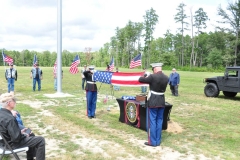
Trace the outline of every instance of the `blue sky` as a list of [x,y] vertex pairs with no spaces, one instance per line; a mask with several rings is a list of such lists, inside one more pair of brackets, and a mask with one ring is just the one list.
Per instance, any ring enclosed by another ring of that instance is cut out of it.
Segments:
[[[176,8],[182,1],[187,5],[185,14],[190,15],[190,7],[195,12],[198,8],[202,7],[211,20],[206,24],[208,25],[207,32],[214,31],[214,26],[218,25],[215,21],[220,18],[217,15],[217,8],[220,4],[224,9],[226,8],[227,0],[170,0],[166,1],[154,0],[89,0],[85,1],[81,0],[62,0],[62,48],[71,51],[84,51],[85,47],[91,47],[93,51],[98,50],[103,46],[103,44],[109,41],[111,37],[115,35],[115,28],[118,27],[123,28],[129,20],[136,22],[143,22],[143,16],[145,15],[145,11],[150,9],[152,7],[159,16],[159,22],[154,33],[154,37],[157,38],[163,35],[167,29],[170,29],[172,33],[176,33],[176,29],[180,27],[179,24],[174,23],[174,15],[177,13]],[[1,7],[0,12],[0,47],[9,50],[16,50],[21,51],[25,49],[40,51],[48,50],[51,51],[57,51],[57,0],[0,0]]]

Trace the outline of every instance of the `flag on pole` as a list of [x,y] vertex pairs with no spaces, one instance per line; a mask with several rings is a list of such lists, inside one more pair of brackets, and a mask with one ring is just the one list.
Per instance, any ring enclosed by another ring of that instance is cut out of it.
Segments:
[[114,58],[112,56],[112,59],[107,69],[105,70],[109,71],[113,71],[114,69]]
[[33,67],[36,67],[36,65],[38,62],[36,54],[34,56],[33,63]]
[[134,86],[132,87],[141,86],[148,86],[148,84],[141,83],[138,81],[139,77],[143,75],[145,73],[143,72],[131,72],[133,73],[127,72],[118,72],[100,71],[96,71],[93,75],[93,80],[96,81],[108,84],[116,85],[121,86]]
[[11,58],[11,57],[6,55],[6,53],[5,55],[3,49],[2,52],[3,61],[9,64],[9,65],[13,63],[13,58]]
[[57,58],[54,64],[53,71],[54,74],[58,73],[57,72]]
[[134,58],[132,59],[130,65],[130,69],[134,68],[138,66],[141,66],[141,53],[139,54]]
[[78,67],[79,63],[80,65],[80,60],[78,55],[77,54],[73,61],[70,67],[69,71],[71,74],[75,74],[79,72]]

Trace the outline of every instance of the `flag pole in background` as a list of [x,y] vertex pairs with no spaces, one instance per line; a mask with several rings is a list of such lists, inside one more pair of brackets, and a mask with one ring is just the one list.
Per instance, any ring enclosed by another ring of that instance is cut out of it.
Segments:
[[57,15],[57,77],[60,77],[58,78],[57,79],[57,93],[61,93],[62,91],[62,78],[60,78],[62,73],[62,0],[58,0]]
[[5,70],[6,70],[6,68],[4,58],[4,49],[2,49],[2,57]]

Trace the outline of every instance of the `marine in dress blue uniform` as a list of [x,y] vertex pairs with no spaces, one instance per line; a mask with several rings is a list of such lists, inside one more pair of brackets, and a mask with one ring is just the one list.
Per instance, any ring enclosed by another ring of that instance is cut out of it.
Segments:
[[86,80],[86,86],[85,86],[87,102],[87,114],[88,118],[90,118],[91,119],[96,117],[95,114],[96,109],[97,93],[97,86],[95,81],[93,81],[94,66],[89,66],[89,69],[88,70],[83,72],[84,75]]
[[147,112],[146,110],[147,118],[147,123],[148,142],[143,143],[146,145],[153,146],[159,146],[161,142],[161,135],[163,119],[163,115],[165,107],[165,98],[164,93],[166,90],[168,82],[168,78],[162,71],[162,63],[153,63],[151,65],[154,73],[149,75],[150,76],[144,77],[144,76],[139,78],[139,82],[148,83],[150,88],[148,96],[147,105]]

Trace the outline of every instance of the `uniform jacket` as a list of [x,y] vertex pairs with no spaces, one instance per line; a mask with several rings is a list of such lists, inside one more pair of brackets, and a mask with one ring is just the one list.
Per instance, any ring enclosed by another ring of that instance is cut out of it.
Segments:
[[[148,83],[151,91],[157,92],[160,93],[164,93],[166,90],[168,82],[168,77],[160,71],[161,72],[153,73],[155,74],[150,74],[149,76],[145,78],[146,77],[141,77],[139,78],[139,82],[146,83]],[[148,101],[148,107],[152,107],[154,108],[161,107],[165,107],[165,98],[164,94],[162,95],[151,94],[151,96],[149,100]]]
[[[92,77],[93,79],[93,74],[89,71],[84,71],[83,73],[87,82],[86,85],[85,90],[90,91],[97,91],[97,84],[96,86],[95,81],[93,81],[93,80]],[[88,83],[89,82],[91,83]]]
[[20,141],[26,137],[25,135],[21,134],[21,130],[19,128],[18,123],[14,116],[12,115],[11,111],[8,110],[4,108],[3,107],[0,111],[0,131],[6,139],[11,146],[14,144],[16,144],[20,143]]
[[15,79],[16,81],[17,79],[17,70],[13,68],[12,69],[12,73],[10,67],[9,69],[6,69],[5,76],[6,79],[11,78],[11,77]]
[[178,73],[177,72],[173,73],[175,74],[171,73],[169,79],[169,84],[173,86],[175,86],[179,84],[180,82],[180,77]]
[[[36,74],[37,74],[36,68],[34,68],[31,70],[33,78],[36,78]],[[42,71],[39,67],[38,69],[38,71],[39,79],[42,75]]]

